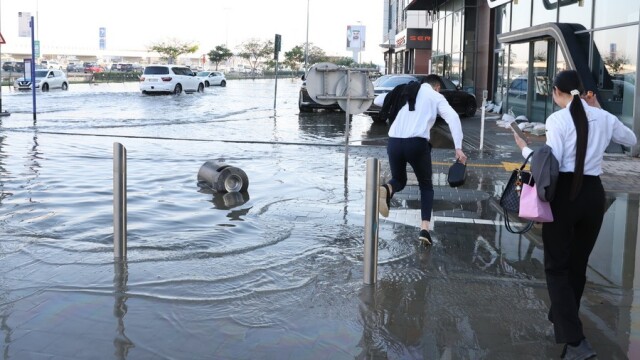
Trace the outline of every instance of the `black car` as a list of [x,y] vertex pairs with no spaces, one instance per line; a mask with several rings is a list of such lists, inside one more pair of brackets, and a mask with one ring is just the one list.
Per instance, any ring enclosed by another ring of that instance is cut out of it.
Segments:
[[303,75],[301,79],[303,80],[299,93],[299,109],[301,113],[311,112],[315,109],[322,109],[334,111],[336,110],[343,111],[336,102],[331,104],[327,105],[320,104],[314,101],[309,95],[306,86],[305,76]]
[[[450,80],[445,78],[441,78],[443,82],[440,92],[456,112],[462,116],[472,116],[476,113],[477,107],[476,99],[474,95],[462,90]],[[427,75],[415,74],[393,74],[391,75],[384,75],[376,80],[373,84],[374,86],[374,92],[376,96],[381,94],[390,92],[394,88],[399,85],[408,83],[412,81],[418,81],[422,82]],[[379,106],[372,104],[364,113],[372,117],[374,122],[386,122],[386,119],[381,119],[378,115],[381,109]]]

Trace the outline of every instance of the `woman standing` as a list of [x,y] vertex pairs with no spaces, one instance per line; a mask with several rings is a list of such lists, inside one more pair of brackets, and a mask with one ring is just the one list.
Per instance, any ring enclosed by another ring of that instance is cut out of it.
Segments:
[[[560,173],[557,182],[555,196],[551,203],[554,222],[543,224],[542,232],[546,281],[551,304],[548,318],[553,323],[556,343],[566,343],[561,357],[565,359],[587,359],[597,356],[584,336],[582,324],[579,318],[579,308],[586,281],[586,270],[589,257],[597,239],[605,212],[605,193],[599,177],[602,172],[602,161],[605,150],[611,141],[627,146],[634,146],[637,140],[635,134],[613,115],[601,109],[595,97],[580,98],[583,88],[577,71],[567,70],[558,73],[553,84],[553,100],[561,109],[549,116],[546,122],[546,143],[552,150],[554,157],[558,160]],[[524,140],[514,134],[517,144],[526,158],[532,151]]]

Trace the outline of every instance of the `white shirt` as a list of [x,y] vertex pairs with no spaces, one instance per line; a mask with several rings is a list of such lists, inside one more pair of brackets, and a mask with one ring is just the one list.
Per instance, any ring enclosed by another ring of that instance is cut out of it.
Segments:
[[[635,134],[615,116],[604,110],[589,106],[583,99],[582,101],[588,120],[588,139],[584,170],[584,175],[599,176],[602,172],[602,159],[605,151],[611,141],[627,146],[634,146],[637,141]],[[571,102],[566,107],[548,116],[546,123],[546,144],[550,146],[555,157],[559,163],[559,172],[574,172],[575,168],[576,148],[576,130],[569,109]],[[522,149],[522,155],[526,157],[533,151],[528,146]]]
[[[430,84],[424,82],[421,86],[417,94],[415,107],[415,111],[409,111],[409,103],[405,104],[399,111],[388,132],[389,137],[400,138],[422,137],[428,140],[430,137],[430,131],[435,123],[437,115],[440,115],[447,123],[453,138],[455,149],[462,149],[463,135],[459,116],[456,112],[449,104],[444,96],[432,88]],[[386,94],[381,94],[374,99],[374,104],[382,107]]]

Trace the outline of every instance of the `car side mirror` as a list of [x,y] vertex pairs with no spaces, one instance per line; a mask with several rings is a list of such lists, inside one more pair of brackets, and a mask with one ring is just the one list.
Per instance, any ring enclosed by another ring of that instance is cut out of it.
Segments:
[[301,80],[304,81],[305,80],[305,76],[304,73],[301,77]]

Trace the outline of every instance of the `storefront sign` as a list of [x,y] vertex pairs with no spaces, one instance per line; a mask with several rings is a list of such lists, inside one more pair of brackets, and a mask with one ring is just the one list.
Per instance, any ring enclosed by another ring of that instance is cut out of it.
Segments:
[[400,48],[427,49],[432,49],[432,29],[405,29],[396,36],[396,48]]

